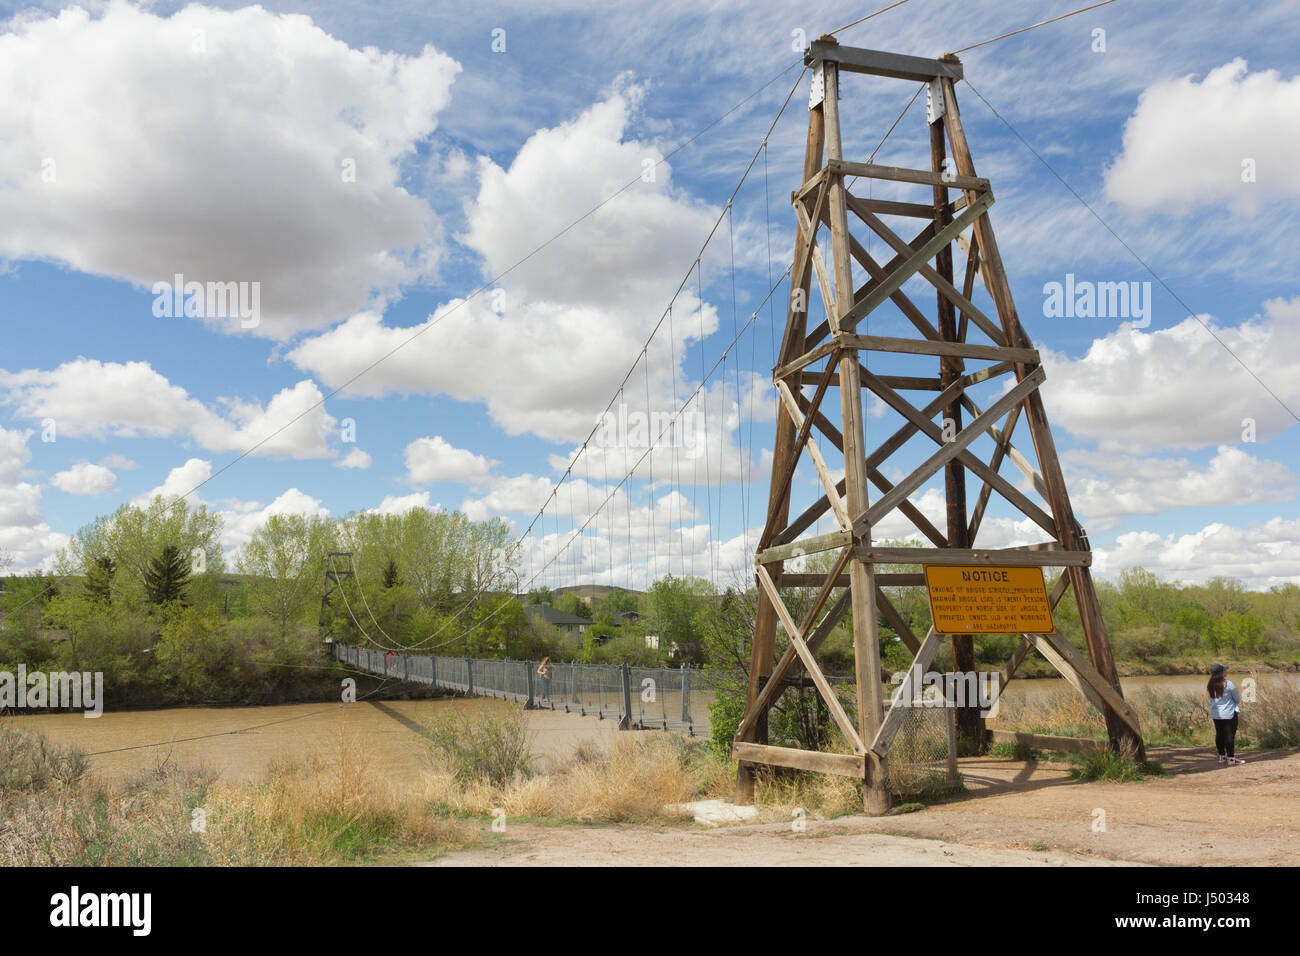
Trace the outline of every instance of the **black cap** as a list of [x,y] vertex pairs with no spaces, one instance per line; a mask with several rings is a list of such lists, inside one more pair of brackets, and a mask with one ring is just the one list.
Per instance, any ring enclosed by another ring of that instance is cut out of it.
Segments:
[[1211,676],[1217,676],[1226,672],[1226,667],[1221,664],[1216,664],[1211,667]]

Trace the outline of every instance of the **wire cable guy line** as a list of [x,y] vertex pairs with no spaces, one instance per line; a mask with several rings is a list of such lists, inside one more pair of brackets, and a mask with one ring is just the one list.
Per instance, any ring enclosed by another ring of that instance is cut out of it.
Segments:
[[1024,33],[1042,26],[1062,20],[1115,2],[1115,0],[1101,0],[1101,2],[1055,17],[1029,25],[1019,29],[951,51],[949,55],[953,55],[983,46],[1006,38]]
[[827,32],[827,35],[833,35],[841,32],[906,3],[909,0],[896,0],[898,1],[838,28]]

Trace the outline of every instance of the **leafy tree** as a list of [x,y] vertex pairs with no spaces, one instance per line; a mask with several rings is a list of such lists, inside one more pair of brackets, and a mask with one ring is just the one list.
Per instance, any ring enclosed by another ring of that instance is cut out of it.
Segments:
[[253,535],[240,551],[237,568],[245,578],[244,584],[249,606],[272,621],[283,634],[294,624],[309,621],[318,604],[326,568],[326,556],[333,546],[334,526],[328,518],[298,514],[273,514]]
[[554,600],[554,595],[550,588],[542,586],[533,589],[528,592],[526,599],[527,605],[544,605],[551,606]]
[[556,599],[554,606],[559,610],[591,620],[593,616],[589,603],[574,592],[567,592]]
[[659,634],[661,651],[666,652],[676,645],[680,659],[697,662],[704,659],[703,643],[695,627],[695,619],[699,610],[716,602],[717,597],[712,583],[704,579],[685,577],[679,578],[669,575],[653,583],[641,600],[643,622],[648,632]]
[[182,599],[191,574],[190,562],[177,546],[168,544],[164,547],[161,553],[150,562],[145,573],[145,589],[148,602],[156,607]]

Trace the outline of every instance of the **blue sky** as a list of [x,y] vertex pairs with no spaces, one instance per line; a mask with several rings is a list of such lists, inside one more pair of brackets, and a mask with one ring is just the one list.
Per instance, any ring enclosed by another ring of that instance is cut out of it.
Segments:
[[[175,5],[1,5],[0,61],[9,93],[0,107],[0,323],[0,544],[19,570],[48,565],[71,532],[124,502],[190,491],[225,515],[228,557],[271,511],[348,512],[422,504],[505,518],[519,532],[551,501],[527,543],[526,577],[538,573],[606,497],[610,502],[540,580],[642,585],[648,572],[743,576],[762,517],[776,399],[769,375],[786,292],[778,290],[705,386],[701,427],[709,457],[661,448],[620,491],[625,448],[586,453],[554,500],[549,493],[611,399],[633,412],[670,413],[692,392],[788,265],[808,103],[806,75],[731,207],[724,206],[799,72],[794,44],[868,13],[861,5],[756,3],[572,3]],[[1300,579],[1294,426],[1300,391],[1291,367],[1300,342],[1300,266],[1279,239],[1298,225],[1300,98],[1294,18],[1286,3],[1180,5],[1124,1],[965,53],[958,95],[979,173],[993,182],[993,222],[1025,328],[1046,359],[1045,397],[1070,490],[1106,576],[1137,564],[1185,581],[1228,573],[1259,587]],[[934,57],[1073,8],[1057,2],[975,2],[955,21],[940,0],[916,0],[840,34],[843,43]],[[155,316],[153,284],[180,273],[193,280],[260,283],[259,322]],[[1046,315],[1044,286],[1077,281],[1151,283],[1150,323]],[[845,156],[864,160],[915,90],[909,83],[856,80],[844,88]],[[876,156],[887,165],[928,165],[923,95]],[[976,89],[1200,319],[1199,323],[982,103]],[[1037,540],[1007,506],[994,504],[981,542],[993,547]],[[498,281],[494,278],[604,200],[610,201]],[[929,515],[942,506],[934,480],[912,498]],[[883,308],[871,331],[894,335],[904,322]],[[821,493],[807,468],[795,478],[800,502]],[[664,163],[662,157],[742,101],[743,105]],[[934,297],[916,281],[905,288],[932,313]],[[872,407],[867,438],[893,426]],[[300,414],[301,420],[241,459],[245,451]],[[671,299],[672,317],[637,358]],[[696,277],[691,263],[720,216]]]

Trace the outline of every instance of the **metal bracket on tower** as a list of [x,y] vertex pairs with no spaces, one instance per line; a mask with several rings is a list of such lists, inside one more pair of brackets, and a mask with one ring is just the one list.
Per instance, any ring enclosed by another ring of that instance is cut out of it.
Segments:
[[927,101],[927,123],[932,125],[945,114],[945,100],[939,76],[928,81],[926,89]]
[[818,59],[811,64],[812,76],[809,95],[809,111],[815,108],[823,102],[825,93],[824,75],[823,71],[824,61]]

